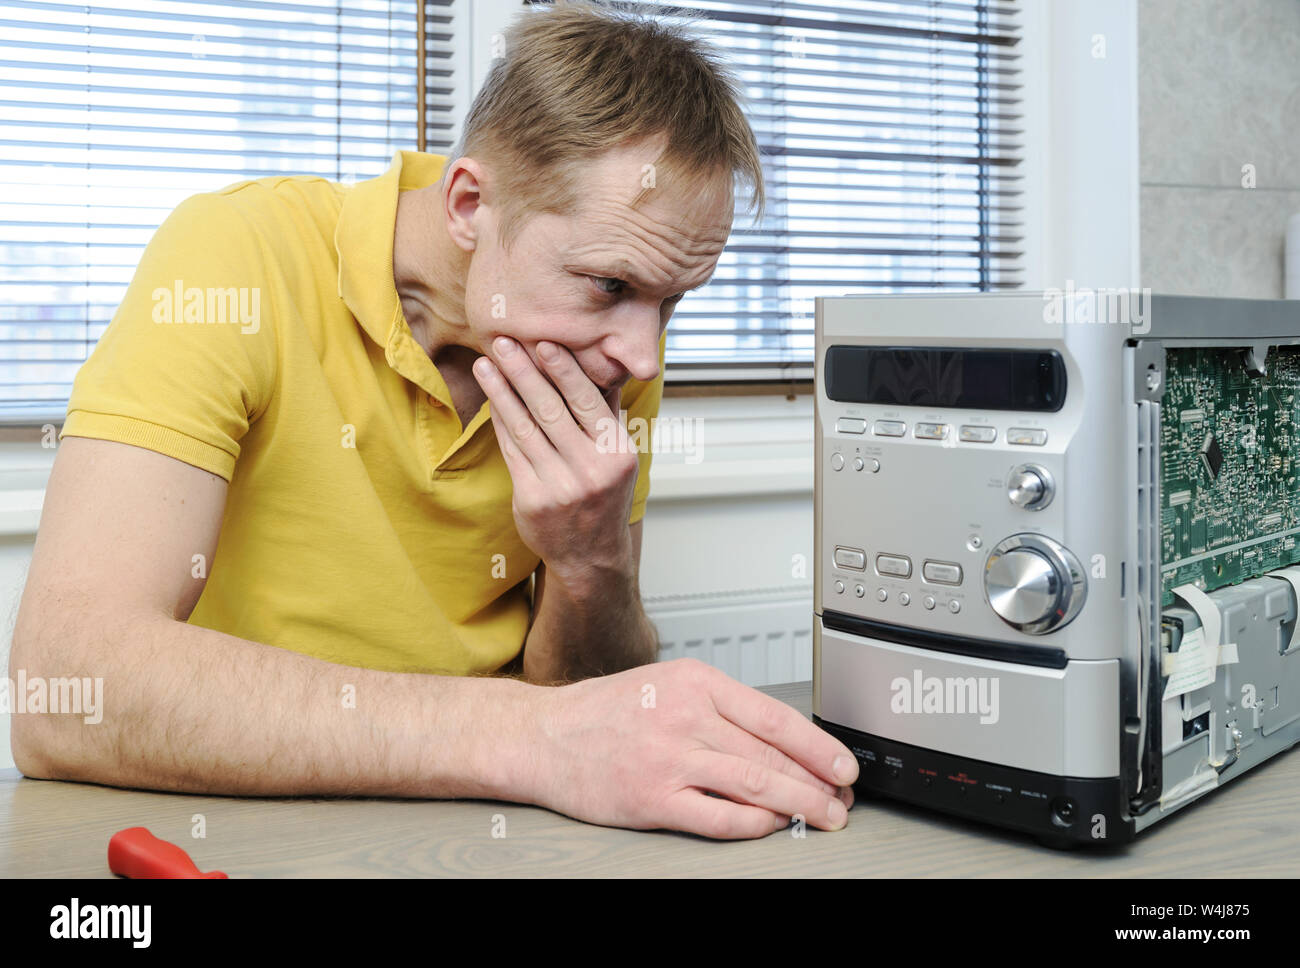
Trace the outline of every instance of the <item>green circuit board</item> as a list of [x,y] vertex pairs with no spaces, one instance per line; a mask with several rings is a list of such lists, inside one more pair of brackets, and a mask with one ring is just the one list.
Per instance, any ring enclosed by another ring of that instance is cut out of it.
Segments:
[[1270,348],[1263,376],[1249,373],[1242,350],[1218,348],[1182,348],[1166,350],[1166,386],[1161,415],[1161,555],[1164,605],[1173,604],[1172,588],[1191,582],[1209,592],[1300,561],[1300,492],[1297,487],[1296,448],[1300,410],[1300,352],[1290,347]]

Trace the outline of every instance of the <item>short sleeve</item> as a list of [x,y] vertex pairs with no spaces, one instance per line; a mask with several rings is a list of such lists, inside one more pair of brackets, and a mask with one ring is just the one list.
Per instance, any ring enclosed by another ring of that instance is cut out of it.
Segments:
[[147,246],[120,305],[95,348],[76,375],[61,436],[101,438],[144,447],[230,479],[240,452],[240,440],[270,399],[277,373],[276,341],[271,320],[273,295],[258,238],[231,199],[217,193],[188,198],[169,215]]
[[[642,427],[649,428],[658,415],[663,392],[666,334],[661,338],[659,348],[659,373],[654,380],[648,382],[632,381],[624,387],[621,397],[620,406],[627,414],[627,419],[630,428],[636,426],[631,422],[636,418],[643,421]],[[645,446],[638,450],[638,474],[635,486],[629,524],[635,524],[644,517],[650,486],[650,470],[652,456],[650,442],[652,436],[647,429],[645,436]]]

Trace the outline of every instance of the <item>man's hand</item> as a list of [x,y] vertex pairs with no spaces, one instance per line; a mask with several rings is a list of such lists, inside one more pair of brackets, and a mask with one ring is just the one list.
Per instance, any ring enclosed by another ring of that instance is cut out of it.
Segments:
[[628,523],[638,467],[637,457],[617,413],[618,389],[605,398],[567,349],[551,342],[539,342],[536,349],[546,373],[540,371],[518,342],[499,336],[493,346],[496,362],[482,356],[473,366],[475,376],[488,398],[493,427],[513,481],[513,514],[521,538],[545,562],[550,577],[581,597],[586,592],[597,594],[610,576],[625,578],[634,572]]
[[739,683],[714,668],[692,659],[680,659],[543,691],[538,698],[535,761],[537,774],[527,781],[529,801],[591,823],[637,829],[674,829],[722,839],[760,838],[788,824],[793,815],[801,815],[809,825],[830,830],[845,825],[859,766],[849,750],[786,704]]

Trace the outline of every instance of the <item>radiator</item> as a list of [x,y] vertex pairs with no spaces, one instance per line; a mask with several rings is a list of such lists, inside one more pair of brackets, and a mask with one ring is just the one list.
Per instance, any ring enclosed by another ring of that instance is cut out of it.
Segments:
[[659,633],[661,662],[690,656],[716,667],[748,686],[759,686],[812,679],[812,584],[808,583],[774,587],[645,597],[643,605]]

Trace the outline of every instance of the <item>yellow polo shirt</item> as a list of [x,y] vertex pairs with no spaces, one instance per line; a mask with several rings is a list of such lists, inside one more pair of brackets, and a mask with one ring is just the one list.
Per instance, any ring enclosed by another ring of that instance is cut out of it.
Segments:
[[[520,539],[512,519],[512,481],[497,445],[487,404],[463,427],[445,381],[410,333],[393,281],[392,250],[398,193],[436,182],[446,158],[400,151],[386,174],[350,187],[313,177],[274,177],[248,181],[185,200],[163,223],[148,246],[115,317],[75,380],[62,435],[114,440],[156,451],[219,475],[230,483],[215,560],[195,563],[208,577],[190,623],[339,663],[395,671],[466,674],[496,671],[520,652],[530,622],[530,579],[540,560]],[[631,418],[657,415],[663,378],[663,342],[658,379],[625,385],[621,403]],[[648,494],[650,454],[642,453],[630,522],[642,519]]]

